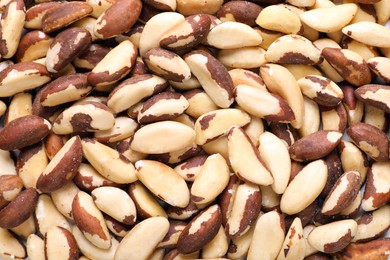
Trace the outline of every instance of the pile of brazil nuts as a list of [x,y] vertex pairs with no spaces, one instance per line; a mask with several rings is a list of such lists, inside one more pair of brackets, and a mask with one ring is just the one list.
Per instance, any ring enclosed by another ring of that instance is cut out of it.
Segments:
[[60,260],[227,259],[292,259],[387,260],[390,255],[390,133],[390,0],[262,0],[240,1],[206,0],[98,0],[72,1],[28,0],[0,0],[0,112],[2,123],[0,131],[0,259]]

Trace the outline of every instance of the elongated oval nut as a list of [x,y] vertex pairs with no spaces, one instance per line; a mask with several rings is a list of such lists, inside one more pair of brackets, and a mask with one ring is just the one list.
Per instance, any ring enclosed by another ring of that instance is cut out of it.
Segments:
[[184,16],[178,13],[172,12],[162,12],[154,16],[146,22],[139,41],[139,51],[142,56],[149,50],[155,47],[159,47],[160,41],[165,33],[176,26],[185,20]]
[[235,88],[239,85],[245,85],[261,89],[266,91],[267,89],[262,78],[261,79],[260,75],[249,70],[243,69],[233,69],[228,71],[233,81],[233,84]]
[[187,181],[194,181],[196,177],[199,173],[202,166],[206,160],[208,156],[206,155],[199,155],[194,157],[193,157],[177,165],[174,169],[175,171]]
[[385,205],[380,208],[372,212],[368,212],[359,217],[356,221],[358,225],[356,234],[352,240],[354,242],[363,242],[371,240],[383,234],[390,226],[390,219],[386,216],[390,215],[390,205]]
[[339,86],[335,83],[329,79],[321,76],[314,75],[310,75],[302,78],[297,81],[301,89],[302,93],[319,104],[319,105],[323,105],[329,107],[333,107],[339,104],[343,98],[343,93]]
[[242,109],[251,114],[257,117],[263,118],[268,121],[273,122],[292,122],[295,118],[294,114],[287,102],[278,95],[270,93],[261,89],[255,88],[251,86],[241,84],[237,85],[234,91],[235,99]]
[[173,92],[163,92],[154,96],[149,99],[143,104],[141,109],[138,114],[138,122],[142,124],[155,122],[157,121],[173,119],[184,113],[184,111],[188,108],[189,104],[185,97],[179,93]]
[[53,226],[47,231],[45,238],[45,255],[47,259],[54,259],[54,258],[58,259],[66,256],[68,260],[77,259],[79,254],[78,249],[77,243],[72,233],[68,230],[61,227]]
[[257,68],[266,63],[265,55],[266,51],[263,48],[255,46],[251,46],[247,47],[242,47],[234,49],[224,49],[219,52],[217,58],[220,62],[226,66],[233,68],[243,68],[248,69],[253,68]]
[[355,90],[355,96],[364,103],[378,108],[383,110],[388,113],[390,113],[390,103],[389,99],[390,95],[390,91],[388,87],[384,85],[374,84],[368,84],[360,87]]
[[190,197],[190,193],[188,188],[183,178],[173,170],[173,169],[166,165],[157,161],[147,160],[140,160],[135,163],[136,170],[136,174],[139,179],[152,193],[172,206],[185,207],[189,204]]
[[82,139],[82,146],[83,154],[90,163],[101,175],[110,180],[117,183],[129,183],[133,182],[137,180],[137,176],[135,174],[135,169],[132,163],[125,158],[120,155],[117,151],[105,145],[104,145],[93,139]]
[[17,175],[5,174],[7,175],[0,175],[0,209],[7,205],[10,202],[20,193],[23,187],[23,180]]
[[63,187],[58,190],[55,191],[50,194],[54,204],[60,213],[68,219],[73,220],[72,211],[72,204],[68,202],[73,200],[74,198],[80,190],[74,183],[75,182],[69,182]]
[[22,242],[14,236],[11,232],[6,229],[2,228],[0,228],[0,256],[5,259],[26,259],[26,251],[24,246]]
[[357,123],[350,126],[347,130],[347,134],[357,146],[371,158],[377,161],[384,161],[388,160],[389,154],[389,140],[385,133],[376,127],[365,123]]
[[184,96],[187,100],[189,104],[188,108],[185,110],[186,114],[194,118],[197,118],[204,114],[218,109],[218,107],[211,99],[204,90],[200,89],[194,89],[188,91],[184,93]]
[[142,2],[139,0],[120,0],[116,1],[101,14],[98,18],[95,24],[94,29],[94,34],[100,39],[105,39],[113,37],[126,32],[130,30],[137,20],[140,15],[142,7]]
[[351,204],[358,194],[359,192],[361,182],[360,173],[356,171],[349,171],[342,174],[334,185],[332,189],[328,194],[322,206],[321,213],[327,215],[334,215],[339,213]]
[[228,21],[220,24],[211,29],[207,35],[206,40],[207,44],[220,49],[229,49],[245,47],[252,46],[258,46],[262,41],[262,37],[252,28],[248,25],[242,23],[236,22],[232,22]]
[[369,59],[368,58],[367,63],[368,65],[373,72],[379,76],[385,81],[388,83],[390,83],[390,72],[389,74],[390,66],[390,58],[384,57],[373,57]]
[[218,232],[220,228],[222,219],[220,207],[216,204],[211,206],[210,206],[201,212],[194,218],[190,221],[180,235],[179,240],[178,238],[177,248],[180,253],[187,254],[198,251],[202,248],[215,237]]
[[[301,211],[311,204],[318,196],[320,194],[326,183],[328,172],[326,164],[323,160],[317,160],[308,164],[296,175],[294,179],[290,182],[281,198],[280,207],[282,211],[287,214],[292,215],[297,213]],[[305,190],[305,193],[298,192],[301,190]]]
[[139,223],[134,227],[131,230],[122,240],[119,245],[115,254],[115,260],[136,259],[147,259],[152,253],[157,246],[163,239],[167,233],[169,228],[169,223],[167,219],[163,217],[151,217]]
[[33,188],[28,188],[19,193],[14,200],[10,202],[7,206],[0,210],[0,227],[10,229],[8,228],[13,228],[21,224],[29,218],[33,214],[38,198],[38,192]]
[[369,67],[360,55],[350,50],[346,49],[333,48],[325,47],[321,52],[321,54],[338,73],[347,81],[351,84],[356,86],[360,86],[371,82],[371,73]]
[[259,216],[261,205],[262,198],[261,193],[260,187],[257,185],[246,183],[239,185],[235,194],[233,203],[230,215],[227,220],[225,228],[227,236],[231,238],[235,237],[239,237],[246,233]]
[[77,103],[66,109],[57,117],[53,125],[53,132],[57,134],[68,134],[78,132],[93,132],[103,130],[107,130],[113,127],[115,122],[114,116],[107,106],[98,102],[86,101],[81,102]]
[[296,34],[302,31],[302,25],[298,15],[286,8],[282,6],[274,5],[270,5],[272,6],[268,6],[261,11],[256,20],[256,23],[261,27],[268,30],[280,32],[287,34]]
[[234,101],[233,94],[233,83],[231,78],[227,70],[221,62],[205,51],[200,50],[198,51],[192,51],[184,56],[184,59],[190,68],[192,73],[196,76],[199,81],[206,92],[215,103],[217,105],[222,108],[226,108],[230,106]]
[[105,143],[111,143],[120,141],[124,140],[129,137],[134,135],[135,131],[137,130],[139,126],[137,122],[134,120],[128,117],[125,116],[115,117],[115,122],[114,126],[110,129],[97,132],[94,133],[94,136],[97,141]]
[[22,62],[9,66],[0,72],[0,97],[6,97],[14,95],[18,93],[36,88],[50,81],[50,77],[49,73],[44,65],[33,62]]
[[292,74],[285,68],[280,65],[274,64],[267,64],[260,67],[260,74],[270,92],[280,95],[287,102],[294,113],[295,119],[291,124],[294,127],[298,129],[302,126],[304,115],[304,110],[303,97],[301,91],[297,82]]
[[339,251],[346,247],[350,242],[355,235],[357,231],[357,225],[356,220],[349,219],[345,220],[336,221],[331,223],[316,227],[311,232],[308,237],[308,241],[312,247],[322,252],[329,253],[334,253]]
[[185,20],[179,23],[167,31],[161,36],[160,43],[161,47],[175,51],[180,50],[184,50],[189,49],[196,46],[201,43],[206,36],[209,31],[210,27],[211,21],[209,16],[204,14],[198,14],[186,17]]
[[105,57],[98,63],[88,75],[88,81],[91,85],[99,87],[106,86],[114,83],[118,81],[124,77],[130,72],[134,65],[136,61],[138,51],[136,46],[129,40],[125,40],[109,51]]
[[217,110],[204,114],[197,119],[195,123],[196,138],[195,142],[199,145],[202,145],[220,136],[225,134],[229,131],[230,127],[234,125],[242,127],[250,122],[250,116],[246,113],[241,110],[237,109],[227,108],[229,109],[221,109]]
[[323,130],[319,131],[304,137],[295,142],[289,149],[290,155],[293,160],[300,161],[310,161],[322,158],[331,152],[340,142],[343,134],[337,131]]
[[320,117],[320,110],[318,104],[314,101],[305,96],[303,97],[304,103],[305,116],[303,122],[303,123],[300,129],[298,129],[298,134],[299,132],[300,136],[305,137],[316,132],[320,129],[321,118]]
[[187,64],[180,56],[173,52],[160,48],[152,48],[143,55],[143,59],[148,68],[156,75],[160,76],[166,79],[166,80],[170,80],[178,82],[183,82],[190,79],[191,75],[191,71]]
[[[273,183],[273,178],[271,174],[260,157],[259,152],[255,147],[243,129],[234,126],[229,130],[228,137],[228,144],[229,160],[232,168],[237,176],[245,181],[259,185],[263,185],[267,186]],[[245,160],[243,160],[242,155],[245,154]]]
[[0,132],[0,149],[7,150],[13,150],[22,148],[36,143],[42,140],[49,132],[51,128],[51,124],[43,118],[37,116],[31,115],[21,117],[14,120],[7,124]]
[[349,37],[365,44],[377,47],[390,48],[390,30],[384,26],[373,22],[363,21],[361,22],[355,23],[347,26],[342,29],[342,32]]
[[111,246],[111,239],[101,211],[97,208],[93,201],[93,198],[88,194],[80,190],[75,197],[72,203],[72,212],[74,220],[78,228],[81,230],[85,237],[90,242],[97,247],[104,249],[109,249]]
[[228,2],[223,5],[219,10],[216,15],[222,22],[233,21],[240,22],[248,25],[252,27],[256,25],[255,21],[258,15],[262,9],[258,4],[246,1],[244,2]]
[[114,258],[115,253],[119,244],[119,243],[115,238],[111,237],[111,239],[112,243],[110,248],[108,249],[104,249],[97,247],[90,242],[83,234],[81,230],[76,226],[78,225],[74,225],[72,229],[72,233],[76,240],[81,253],[90,259],[103,260],[113,260]]
[[191,200],[197,204],[204,204],[212,201],[224,190],[227,185],[229,181],[229,169],[227,164],[224,158],[219,154],[215,154],[208,157],[201,168],[199,173],[195,179],[191,187]]
[[50,33],[56,31],[65,27],[72,23],[85,17],[92,13],[93,9],[88,3],[79,1],[74,1],[72,2],[64,2],[59,5],[53,7],[46,11],[42,18],[42,28],[45,33]]
[[47,52],[46,57],[46,66],[49,72],[56,73],[65,68],[66,64],[67,65],[81,53],[88,48],[91,43],[92,39],[91,34],[85,29],[76,27],[72,27],[63,31],[56,36],[50,46]]
[[43,2],[45,3],[40,3],[35,5],[31,7],[26,10],[26,14],[24,27],[27,29],[42,29],[42,19],[44,15],[49,9],[59,5],[61,4],[58,2]]
[[87,82],[87,76],[83,74],[73,74],[60,77],[46,85],[42,90],[40,101],[43,106],[55,106],[69,102],[78,100],[85,96],[92,90],[92,86],[89,86]]
[[258,148],[260,155],[264,163],[271,173],[274,180],[271,186],[274,191],[278,194],[282,194],[287,187],[290,176],[291,168],[291,162],[288,150],[284,143],[275,135],[270,132],[264,132],[259,136],[258,141]]
[[311,41],[302,36],[298,35],[285,35],[275,40],[268,48],[266,52],[265,57],[267,61],[272,63],[287,64],[303,64],[314,65],[320,63],[322,59],[320,52],[313,44]]
[[114,187],[100,187],[95,189],[91,193],[92,197],[96,205],[100,210],[122,223],[127,225],[131,225],[135,223],[136,219],[136,210],[134,202],[126,192],[118,188]]
[[17,118],[33,114],[32,113],[32,95],[28,93],[17,93],[12,99],[8,107],[8,110],[5,116],[4,121],[4,125],[8,124],[11,121]]
[[144,153],[151,154],[157,154],[166,153],[183,149],[192,145],[195,139],[195,133],[193,129],[181,123],[173,121],[162,121],[146,125],[138,130],[134,135],[133,140],[130,146],[133,150]]
[[390,186],[389,171],[390,161],[388,160],[386,161],[373,163],[368,173],[367,177],[366,186],[364,194],[362,203],[362,207],[365,211],[369,211],[374,210],[378,208],[387,203],[390,199]]
[[36,234],[32,234],[27,237],[26,246],[27,256],[32,260],[43,260],[45,259],[45,255],[44,240],[37,235]]
[[306,247],[305,238],[304,240],[303,233],[302,223],[301,221],[297,216],[293,221],[287,233],[277,258],[278,260],[289,259],[300,259],[304,258]]
[[67,142],[61,149],[53,158],[47,166],[40,176],[37,181],[37,188],[43,192],[49,193],[62,187],[75,176],[80,165],[82,160],[82,150],[81,141],[78,136],[75,136],[70,139]]
[[149,74],[145,74],[143,75],[139,75],[125,80],[120,84],[113,90],[111,92],[108,98],[107,103],[108,107],[116,113],[122,112],[127,109],[141,101],[142,99],[160,92],[168,86],[168,82],[164,79],[155,75]]
[[163,240],[159,243],[158,248],[170,249],[176,247],[177,241],[179,237],[182,230],[186,227],[187,223],[188,222],[174,220],[170,220],[169,223],[169,229],[166,235]]
[[21,38],[26,14],[25,13],[25,5],[23,1],[19,0],[12,0],[6,5],[2,13],[0,28],[0,38],[1,42],[0,47],[0,53],[3,58],[11,58],[16,53],[20,39]]
[[359,7],[353,3],[348,3],[346,4],[336,5],[332,7],[324,7],[306,11],[300,14],[299,16],[302,22],[314,29],[320,32],[330,33],[335,32],[341,30],[344,26],[348,25],[355,16]]
[[49,195],[41,194],[38,199],[37,204],[35,211],[35,216],[36,224],[40,234],[44,236],[51,226],[56,226],[61,227],[70,230],[70,226],[68,222],[64,216],[57,210],[51,199]]
[[251,243],[249,248],[248,255],[248,260],[261,259],[276,259],[282,246],[285,236],[285,231],[284,220],[280,214],[275,211],[271,211],[260,216],[256,223]]
[[227,253],[229,244],[228,243],[228,239],[222,226],[221,226],[218,232],[214,238],[207,244],[202,248],[202,252],[201,256],[206,259],[222,257]]

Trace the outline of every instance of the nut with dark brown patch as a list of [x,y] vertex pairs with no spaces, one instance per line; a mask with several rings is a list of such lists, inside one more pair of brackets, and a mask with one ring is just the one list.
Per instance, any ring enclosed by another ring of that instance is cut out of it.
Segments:
[[365,243],[352,243],[349,245],[342,251],[337,254],[338,259],[343,260],[363,259],[364,258],[370,259],[387,260],[390,255],[390,238],[381,238]]
[[341,141],[342,133],[337,131],[325,130],[321,130],[319,131],[304,137],[295,142],[289,149],[290,155],[293,160],[300,161],[310,161],[318,159],[323,157],[330,153],[339,143]]
[[0,227],[7,229],[15,227],[19,225],[29,218],[33,214],[38,198],[38,193],[35,188],[28,188],[19,193],[7,206],[0,210]]
[[6,97],[11,96],[24,91],[33,89],[38,87],[46,83],[51,80],[49,73],[44,65],[39,64],[34,62],[22,62],[9,66],[0,72],[0,97]]
[[[4,258],[8,258],[12,257],[15,259],[24,259],[28,256],[26,254],[26,250],[25,246],[22,241],[21,241],[10,231],[6,229],[1,228],[0,231],[0,242],[1,240],[0,255]],[[44,257],[44,254],[40,255]]]
[[107,54],[110,50],[110,48],[97,43],[92,43],[89,47],[88,49],[87,49],[77,57],[74,59],[73,63],[76,68],[79,68],[92,70]]
[[61,227],[53,226],[48,231],[46,234],[44,244],[45,242],[45,255],[47,259],[56,258],[60,256],[64,257],[66,256],[68,260],[78,259],[79,253],[77,243],[74,237],[70,231]]
[[167,249],[175,248],[179,237],[181,233],[184,229],[188,223],[183,221],[171,220],[169,223],[169,229],[166,235],[163,240],[159,243],[158,248],[162,248]]
[[390,170],[390,161],[388,160],[386,161],[373,163],[368,173],[367,177],[366,186],[363,198],[362,207],[365,211],[371,211],[376,209],[384,205],[390,201],[390,179],[388,178]]
[[208,15],[202,14],[198,14],[186,17],[185,20],[179,23],[175,26],[170,29],[162,35],[160,42],[161,47],[175,51],[180,50],[185,50],[190,49],[196,46],[202,42],[206,36],[210,28],[211,21]]
[[82,160],[82,154],[81,141],[78,136],[74,136],[65,143],[65,144],[52,159],[40,176],[37,181],[37,188],[43,192],[49,193],[62,187],[75,176],[80,165]]
[[356,171],[349,171],[342,174],[334,185],[332,189],[328,194],[322,206],[321,213],[327,215],[334,215],[339,213],[351,204],[358,194],[359,192],[361,180],[360,173]]
[[321,107],[321,119],[323,130],[333,130],[338,131],[344,133],[346,129],[347,125],[348,118],[346,110],[343,104],[342,103],[340,104],[334,108],[329,108]]
[[261,191],[258,185],[245,183],[238,186],[235,194],[233,203],[230,215],[227,220],[225,228],[226,234],[231,238],[235,237],[239,237],[244,234],[248,231],[250,227],[258,217],[260,212],[261,204]]
[[389,74],[390,68],[390,58],[384,57],[374,57],[367,60],[367,63],[370,68],[374,73],[382,78],[385,82],[390,83],[390,72]]
[[23,187],[23,182],[21,178],[19,176],[15,175],[10,175],[6,174],[8,175],[1,175],[0,178],[0,209],[4,207],[16,197],[21,191]]
[[14,120],[7,124],[0,132],[0,149],[7,150],[14,150],[29,146],[38,142],[42,140],[49,132],[51,128],[51,124],[46,120],[40,117],[32,115],[28,115]]
[[232,2],[228,2],[223,5],[218,11],[216,15],[222,22],[231,21],[241,22],[250,26],[256,26],[256,19],[263,8],[257,4],[247,1],[234,1]]
[[97,37],[101,39],[105,39],[113,37],[126,32],[130,30],[137,20],[140,15],[142,7],[142,2],[139,0],[120,0],[115,2],[100,15],[96,22],[94,29],[94,33]]
[[285,143],[288,148],[300,138],[298,131],[289,124],[281,123],[271,123],[270,126],[270,132],[274,134]]
[[354,87],[348,84],[341,84],[340,86],[344,94],[343,104],[346,110],[347,114],[348,123],[351,125],[358,122],[361,122],[364,112],[364,105],[361,101],[357,99],[354,93],[355,89]]
[[188,254],[200,250],[205,245],[213,239],[217,233],[221,225],[222,218],[220,208],[218,205],[212,205],[201,212],[193,219],[190,221],[179,237],[177,245],[177,248],[180,253]]
[[18,62],[33,61],[37,59],[45,57],[48,49],[53,40],[54,39],[42,31],[35,30],[27,33],[21,38],[20,42],[15,55],[15,60]]
[[70,2],[63,2],[60,4],[50,8],[46,11],[42,18],[42,28],[44,32],[49,33],[56,31],[65,27],[72,23],[85,17],[92,13],[93,9],[88,3],[84,2],[76,1]]
[[177,165],[174,169],[175,171],[187,181],[194,181],[196,177],[199,173],[202,166],[206,160],[208,156],[206,155],[199,155],[194,157],[193,157]]
[[307,238],[311,246],[320,251],[326,253],[334,253],[339,251],[343,249],[350,243],[352,239],[355,235],[357,231],[357,224],[355,220],[351,219],[337,221],[314,228]]
[[34,5],[26,11],[25,23],[24,26],[27,29],[35,29],[39,30],[42,29],[42,19],[45,13],[50,9],[57,6],[61,5],[61,3],[59,2],[45,2]]
[[50,46],[47,52],[46,59],[46,66],[49,72],[56,73],[63,69],[67,65],[81,53],[88,48],[92,41],[91,33],[85,29],[77,27],[73,27],[63,31],[56,36]]
[[74,220],[77,226],[82,232],[87,240],[97,247],[104,249],[109,249],[111,246],[111,238],[108,230],[105,224],[103,216],[99,209],[96,207],[91,196],[85,192],[79,191],[75,197],[72,203],[72,212]]
[[361,86],[365,84],[369,84],[371,81],[371,71],[366,63],[360,55],[352,51],[345,49],[331,48],[327,47],[322,50],[321,54],[330,64],[346,81],[355,86]]
[[389,87],[385,85],[373,84],[367,84],[369,85],[364,85],[356,89],[355,92],[356,97],[364,103],[378,108],[385,111],[386,113],[390,113],[390,103],[388,97],[389,95],[390,97],[390,91]]
[[201,51],[193,51],[185,55],[184,59],[189,66],[192,73],[196,76],[206,92],[210,97],[219,107],[226,108],[230,106],[234,102],[233,93],[233,83],[231,78],[227,70],[218,60],[208,53],[204,51],[200,50]]
[[304,258],[306,245],[305,240],[303,236],[303,229],[301,221],[297,216],[293,221],[288,231],[280,249],[280,250],[279,254],[277,258],[280,259],[300,259]]
[[357,146],[371,158],[377,161],[384,161],[388,160],[389,154],[389,140],[385,133],[380,130],[374,126],[364,123],[357,123],[350,126],[347,130],[347,134]]

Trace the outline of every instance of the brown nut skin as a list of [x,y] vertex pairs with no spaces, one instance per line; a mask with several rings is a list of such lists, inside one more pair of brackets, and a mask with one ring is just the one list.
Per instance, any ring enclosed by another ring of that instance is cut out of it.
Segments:
[[[45,244],[45,253],[46,259],[49,259],[58,257],[58,246],[63,246],[67,248],[68,252],[67,260],[75,260],[79,259],[79,252],[77,243],[72,233],[68,230],[59,226],[55,226],[57,227],[53,227],[46,233],[44,242]],[[64,241],[66,245],[61,244]],[[65,238],[66,242],[63,240]]]
[[[218,205],[214,205],[207,208],[198,214],[195,218],[190,221],[186,227],[182,232],[178,240],[177,248],[180,253],[186,254],[198,251],[214,238],[216,234],[217,234],[222,222],[222,216],[220,208]],[[201,222],[194,233],[191,228],[196,222]]]
[[[76,136],[67,142],[73,142],[67,147],[65,143],[65,145],[54,158],[48,166],[40,176],[37,181],[37,188],[43,192],[48,193],[57,190],[62,187],[75,176],[80,165],[82,160],[82,149],[80,137]],[[57,162],[57,156],[62,156]]]
[[0,132],[0,149],[5,150],[14,150],[18,149],[23,148],[36,143],[40,141],[47,136],[51,128],[51,126],[49,122],[42,118],[34,115],[30,115],[21,117],[14,120],[7,124]]
[[386,99],[387,95],[390,95],[385,93],[390,93],[390,89],[389,86],[376,84],[368,84],[360,87],[355,90],[355,94],[356,98],[360,100],[364,103],[375,107],[383,110],[387,113],[390,113],[390,105]]
[[324,158],[326,165],[327,163],[328,172],[328,176],[326,184],[320,195],[321,198],[325,198],[331,190],[332,188],[339,178],[343,173],[343,171],[341,161],[336,149],[329,154]]
[[110,50],[110,48],[100,44],[96,43],[92,43],[89,47],[88,49],[87,49],[78,56],[73,62],[76,68],[79,68],[92,70],[107,54]]
[[[13,192],[17,191],[17,190],[21,191],[23,187],[23,182],[21,178],[17,175],[10,175],[6,174],[8,175],[1,175],[0,178],[0,209],[1,209],[7,205],[10,201],[8,197],[7,198],[6,193],[11,191]],[[14,196],[17,196],[18,192],[16,192]]]
[[61,5],[61,3],[59,2],[42,2],[44,3],[37,4],[32,7],[27,9],[26,14],[25,23],[24,27],[27,29],[42,29],[42,18],[47,11],[52,8]]
[[[53,38],[43,32],[39,30],[35,30],[27,33],[21,38],[17,51],[15,55],[15,62],[28,61],[33,61],[33,60],[45,57],[47,48],[43,48],[49,46],[53,39]],[[38,47],[43,50],[37,51]],[[38,46],[34,46],[34,45],[38,45]]]
[[232,1],[224,4],[219,10],[216,15],[222,22],[230,20],[243,23],[248,25],[252,27],[256,25],[256,19],[261,11],[262,7],[254,3],[247,1]]
[[93,9],[88,3],[79,1],[73,1],[71,2],[63,2],[59,5],[49,9],[45,14],[42,19],[42,28],[45,33],[50,33],[58,30],[65,27],[70,24],[87,16],[92,13]]
[[28,188],[18,194],[16,198],[0,211],[0,227],[7,229],[15,227],[21,224],[29,218],[33,213],[38,200],[38,193],[35,188]]
[[338,144],[341,140],[342,135],[339,131],[323,130],[319,131],[304,137],[295,142],[289,149],[290,155],[293,160],[300,161],[310,161],[322,158],[331,152]]
[[100,38],[105,39],[110,38],[115,36],[126,32],[130,30],[140,16],[142,7],[142,2],[139,0],[116,0],[114,4],[107,9],[98,19],[95,25],[94,31],[96,35]]
[[347,133],[354,143],[369,156],[376,161],[383,161],[388,160],[389,154],[389,139],[386,134],[376,127],[366,123],[359,123],[354,124],[347,129]]
[[270,131],[278,137],[278,138],[283,140],[287,145],[289,147],[299,139],[299,135],[298,131],[289,124],[281,123],[271,123],[270,126]]
[[352,243],[349,245],[342,251],[336,254],[336,258],[339,260],[345,260],[364,259],[387,260],[390,254],[390,238],[380,238],[378,239],[364,243]]

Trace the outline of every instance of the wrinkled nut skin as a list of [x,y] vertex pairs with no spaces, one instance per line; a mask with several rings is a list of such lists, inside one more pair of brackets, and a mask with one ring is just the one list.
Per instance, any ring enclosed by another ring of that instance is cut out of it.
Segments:
[[390,89],[389,87],[385,85],[373,84],[368,84],[360,87],[355,90],[355,94],[356,98],[360,100],[364,103],[375,107],[383,110],[387,113],[390,113],[390,104],[387,98],[390,94]]
[[32,115],[21,117],[14,120],[7,124],[0,132],[0,149],[5,150],[14,150],[18,149],[23,148],[36,143],[40,141],[49,134],[51,128],[51,124],[46,120],[40,117]]
[[369,156],[373,159],[377,161],[383,161],[388,160],[389,154],[389,138],[381,130],[376,127],[366,123],[355,123],[347,129],[347,134],[358,147]]
[[194,219],[189,222],[180,235],[178,241],[177,245],[177,249],[179,253],[186,254],[192,253],[197,251],[204,247],[207,243],[211,241],[215,236],[217,234],[222,222],[222,216],[220,207],[217,205],[213,205],[204,210],[197,215]]
[[82,160],[82,150],[81,141],[79,136],[75,136],[66,143],[62,148],[54,157],[44,171],[40,176],[37,181],[37,188],[43,192],[49,193],[62,187],[75,176],[80,165]]
[[5,206],[11,201],[19,194],[23,187],[23,182],[21,178],[19,176],[15,175],[1,175],[0,178],[0,209],[1,209]]
[[202,42],[206,36],[210,28],[211,21],[209,16],[204,14],[197,14],[190,16],[186,17],[185,20],[175,26],[166,32],[162,37],[160,41],[160,45],[161,47],[175,51],[186,50],[190,49],[196,46]]
[[70,2],[63,2],[59,5],[53,7],[46,11],[46,12],[42,18],[42,28],[45,33],[50,33],[58,30],[65,27],[70,24],[87,16],[92,13],[93,9],[88,3],[79,1],[74,1]]
[[100,16],[96,22],[94,29],[95,34],[98,38],[105,39],[113,37],[126,32],[130,30],[137,20],[141,13],[142,6],[142,2],[139,0],[118,0],[111,6]]
[[16,198],[0,211],[0,227],[6,229],[13,228],[18,226],[29,218],[33,213],[38,200],[38,193],[35,188],[28,188],[18,194]]
[[56,36],[51,44],[46,56],[46,66],[49,72],[56,73],[63,69],[67,65],[81,53],[88,48],[92,41],[91,35],[89,31],[83,28],[76,27],[72,27],[63,31]]
[[295,142],[289,149],[290,155],[293,160],[300,161],[310,161],[322,158],[331,152],[338,144],[341,141],[342,133],[337,131],[325,130],[321,130],[319,131],[304,137]]
[[364,259],[387,260],[390,254],[390,238],[380,238],[378,239],[364,243],[352,243],[343,250],[336,255],[337,259],[343,260]]

